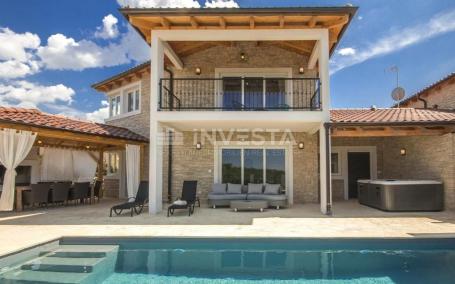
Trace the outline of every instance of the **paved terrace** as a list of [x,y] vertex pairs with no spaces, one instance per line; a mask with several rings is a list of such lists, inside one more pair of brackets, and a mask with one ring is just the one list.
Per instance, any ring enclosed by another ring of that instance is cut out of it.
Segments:
[[164,236],[181,237],[185,236],[198,237],[293,237],[323,238],[346,237],[402,237],[406,238],[423,237],[455,237],[455,212],[409,213],[388,213],[362,206],[352,201],[334,203],[334,216],[330,217],[319,214],[319,204],[306,204],[296,205],[290,209],[275,210],[271,208],[265,212],[234,212],[226,208],[213,209],[205,207],[196,208],[194,216],[188,217],[186,211],[177,212],[173,217],[167,218],[164,212],[156,216],[151,216],[146,213],[133,217],[127,214],[117,217],[108,218],[109,208],[119,200],[104,200],[98,204],[61,207],[39,210],[30,210],[19,213],[0,213],[0,255],[12,252],[64,236],[138,236],[143,237]]

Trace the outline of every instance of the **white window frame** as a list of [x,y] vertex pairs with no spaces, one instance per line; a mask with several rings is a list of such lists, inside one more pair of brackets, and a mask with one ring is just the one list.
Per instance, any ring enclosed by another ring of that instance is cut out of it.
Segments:
[[[241,174],[241,179],[242,185],[244,180],[243,165],[243,150],[248,149],[263,149],[264,151],[267,149],[285,149],[285,166],[286,184],[285,193],[288,199],[288,202],[291,206],[293,203],[293,148],[291,142],[286,142],[281,145],[273,145],[273,142],[268,141],[264,142],[260,145],[254,145],[255,142],[248,143],[247,141],[216,141],[214,147],[214,183],[220,183],[222,176],[222,149],[241,149],[242,154],[241,165],[242,169]],[[266,182],[266,157],[264,154],[263,161],[263,169],[264,185]]]
[[[106,94],[109,98],[109,118],[104,121],[107,121],[127,117],[134,115],[140,114],[142,107],[142,82],[138,81],[121,87],[110,92]],[[133,92],[134,94],[137,89],[139,92],[139,100],[138,109],[128,112],[128,92]],[[115,115],[111,115],[111,102],[113,98],[119,96],[120,96],[120,107],[119,114]]]
[[[215,68],[215,78],[220,79],[224,77],[239,77],[243,79],[247,77],[260,78],[292,78],[292,68],[290,67],[288,68]],[[215,105],[221,109],[223,101],[219,94],[221,94],[223,89],[222,83],[218,83],[216,87],[216,91],[215,100]],[[286,97],[286,103],[292,108],[293,101],[292,82],[288,81],[285,85],[286,93],[290,92],[291,96],[288,102]],[[267,106],[266,105],[266,92],[265,79],[263,82],[263,107]],[[242,80],[242,106],[244,103],[244,80]]]
[[[341,158],[341,154],[339,150],[333,150],[332,149],[331,154],[337,154],[338,156],[338,161],[337,165],[338,169],[338,172],[334,173],[335,172],[331,172],[331,175],[334,176],[342,176],[342,167]],[[332,158],[331,161],[332,163]]]
[[117,171],[114,173],[112,173],[107,170],[106,171],[106,177],[118,177],[120,173],[121,161],[120,162],[121,157],[119,152],[115,151],[111,151],[113,152],[106,152],[105,155],[107,155],[107,166],[108,168],[111,167],[111,157],[115,155],[116,156],[118,157],[118,164]]
[[[114,95],[110,95],[109,98],[109,118],[114,117],[115,117],[121,114],[122,98],[121,93],[117,92],[115,92]],[[115,101],[116,105],[115,110],[113,106],[113,105]],[[119,100],[118,104],[116,103],[118,97],[119,99]],[[117,107],[118,109],[118,113],[116,113]]]

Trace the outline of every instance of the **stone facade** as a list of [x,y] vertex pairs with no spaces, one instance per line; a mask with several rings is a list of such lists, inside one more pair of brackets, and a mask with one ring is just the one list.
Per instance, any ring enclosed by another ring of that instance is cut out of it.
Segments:
[[[455,76],[452,76],[452,78],[433,87],[426,91],[422,93],[422,98],[427,101],[427,108],[450,109],[455,109]],[[403,104],[404,107],[419,108],[424,108],[424,103],[419,100],[410,100]]]
[[[173,146],[172,187],[172,200],[181,195],[183,180],[198,180],[198,194],[202,202],[205,202],[214,182],[215,156],[214,145],[210,143],[204,143],[201,150],[195,149],[195,134],[197,142],[201,135],[190,132],[183,132],[178,140]],[[311,135],[304,133],[292,133],[292,137],[298,142],[304,142],[305,148],[301,150],[295,145],[292,147],[293,163],[293,187],[294,203],[317,202],[318,200],[319,177],[318,172],[318,134]],[[163,173],[163,201],[168,201],[168,176],[167,172],[168,158],[168,149],[166,145],[163,150],[163,158],[164,162]],[[234,133],[231,138],[231,141],[241,141],[239,137],[245,137],[253,134],[250,132],[242,132],[242,134]],[[261,133],[266,141],[270,141],[270,133]],[[217,141],[223,141],[220,135],[215,135]],[[282,137],[282,133],[274,133],[275,137]],[[247,138],[245,141],[254,141]],[[224,134],[225,137],[230,134]]]
[[[332,139],[332,146],[376,146],[377,152],[377,174],[378,178],[404,179],[433,179],[440,180],[444,183],[445,197],[445,205],[446,209],[455,209],[455,133],[438,136],[410,136],[404,137],[338,138]],[[335,190],[339,190],[340,184],[340,180],[333,180],[332,185]],[[400,152],[402,148],[406,149],[406,155],[401,157]]]

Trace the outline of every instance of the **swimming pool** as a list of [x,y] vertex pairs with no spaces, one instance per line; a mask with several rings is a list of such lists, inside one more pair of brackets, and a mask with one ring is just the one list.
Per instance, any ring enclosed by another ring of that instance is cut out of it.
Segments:
[[[0,279],[20,279],[22,268],[29,268],[30,273],[41,273],[40,281],[62,280],[69,274],[67,283],[211,283],[454,283],[455,275],[455,239],[268,239],[236,239],[142,238],[63,238],[53,246],[41,249],[36,246],[34,254],[29,252],[29,256],[20,259],[12,255],[6,258],[16,261],[5,267],[6,259],[0,259],[1,270]],[[33,262],[37,252],[41,260]],[[78,274],[84,276],[93,276],[77,278]]]

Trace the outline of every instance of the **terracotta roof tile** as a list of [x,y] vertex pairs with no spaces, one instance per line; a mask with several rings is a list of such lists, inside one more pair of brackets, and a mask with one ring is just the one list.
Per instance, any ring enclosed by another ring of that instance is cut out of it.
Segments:
[[60,130],[65,130],[79,133],[97,135],[107,137],[124,139],[143,142],[147,142],[148,139],[125,128],[103,124],[69,118],[61,115],[55,115],[42,112],[36,109],[19,108],[11,107],[0,107],[0,121],[16,123],[38,127],[42,127]]
[[331,119],[332,123],[388,123],[420,123],[424,122],[433,123],[455,123],[455,112],[452,111],[429,109],[399,108],[388,108],[384,109],[335,109],[330,111]]

